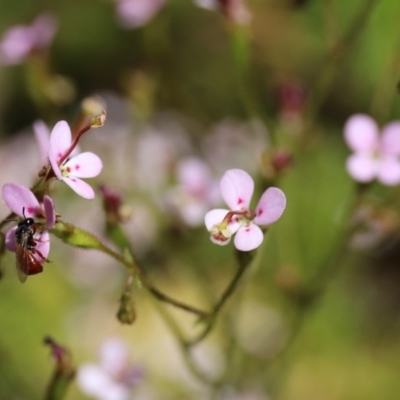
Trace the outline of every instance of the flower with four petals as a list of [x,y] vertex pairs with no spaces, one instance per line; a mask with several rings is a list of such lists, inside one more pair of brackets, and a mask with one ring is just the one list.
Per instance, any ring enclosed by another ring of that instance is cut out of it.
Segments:
[[235,234],[234,244],[237,249],[243,251],[249,251],[258,247],[263,242],[263,232],[259,226],[263,226],[268,225],[278,220],[281,216],[286,206],[286,197],[280,189],[273,187],[268,188],[262,195],[254,211],[251,211],[249,208],[254,189],[254,182],[250,175],[245,171],[238,169],[232,169],[225,172],[220,182],[220,186],[221,194],[225,202],[231,209],[214,209],[208,212],[205,216],[205,224],[210,233],[210,237],[213,242],[220,245],[228,244],[232,236]]
[[348,171],[352,178],[359,182],[366,183],[376,179],[385,185],[392,186],[396,185],[400,183],[400,121],[394,121],[388,124],[383,127],[380,134],[378,125],[370,116],[363,114],[357,114],[350,117],[347,121],[344,128],[344,136],[347,144],[354,153],[348,158],[346,166]]
[[66,121],[59,121],[54,127],[51,133],[50,140],[50,146],[48,156],[51,166],[57,178],[65,183],[73,189],[80,196],[87,199],[93,199],[95,195],[92,187],[79,178],[89,178],[96,177],[101,171],[103,166],[100,158],[92,152],[86,152],[70,157],[76,147],[75,142],[72,142],[72,137],[70,128]]

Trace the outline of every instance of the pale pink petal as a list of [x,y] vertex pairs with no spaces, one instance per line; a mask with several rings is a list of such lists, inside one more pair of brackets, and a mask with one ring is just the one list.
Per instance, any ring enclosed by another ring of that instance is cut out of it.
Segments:
[[51,157],[57,164],[69,148],[71,144],[72,139],[70,127],[66,121],[59,121],[54,127],[51,133],[50,140],[50,144],[49,159],[51,155]]
[[368,154],[355,153],[348,158],[346,165],[348,171],[351,177],[357,181],[362,182],[369,182],[374,179],[377,175],[379,167],[378,161]]
[[61,179],[77,193],[77,194],[86,199],[93,199],[95,196],[94,189],[93,191],[92,187],[82,180],[78,178],[74,177],[64,177]]
[[[50,237],[48,231],[45,231],[41,233],[38,237],[35,235],[35,239],[37,244],[36,246],[36,250],[40,252],[43,257],[47,258],[49,254],[50,248]],[[42,262],[44,261],[39,255],[35,254],[35,256],[38,260],[38,261]]]
[[[204,218],[205,220],[205,224],[208,231],[210,231],[213,227],[213,226],[221,224],[224,219],[229,211],[230,210],[220,209],[214,209],[208,212],[207,212]],[[236,221],[234,216],[233,221],[232,221],[228,224],[229,230],[233,235],[240,227],[240,224]]]
[[37,17],[33,23],[32,28],[35,33],[35,46],[41,48],[48,46],[52,40],[57,30],[58,26],[56,18],[52,14],[44,13]]
[[129,365],[129,348],[125,342],[117,338],[110,338],[103,343],[100,349],[100,364],[104,370],[117,379],[118,375]]
[[381,145],[381,150],[383,154],[389,155],[393,155],[400,156],[400,121],[394,121],[384,126],[382,130]]
[[5,239],[5,245],[7,249],[13,252],[17,251],[16,250],[15,233],[17,226],[15,226],[9,230],[8,231],[6,234]]
[[164,4],[166,0],[117,0],[116,6],[120,22],[123,27],[127,29],[138,28],[148,23],[157,13],[161,9]]
[[101,160],[98,156],[93,153],[89,152],[85,152],[75,156],[69,160],[63,165],[63,169],[67,169],[69,176],[81,178],[90,178],[99,175],[102,169],[103,165]]
[[387,156],[382,159],[380,163],[379,168],[377,175],[378,180],[385,185],[392,186],[398,185],[400,182],[400,161],[397,157],[391,156]]
[[220,186],[221,194],[226,204],[233,210],[238,210],[249,207],[251,199],[254,189],[254,184],[253,180],[250,175],[246,172],[240,169],[233,169],[226,171],[220,182]]
[[379,129],[374,119],[367,115],[363,114],[356,114],[349,118],[346,123],[344,129],[344,135],[346,142],[351,149],[356,152],[373,152],[379,150]]
[[10,209],[16,214],[22,217],[35,217],[40,211],[40,206],[38,201],[33,193],[27,188],[23,186],[11,183],[4,185],[2,191],[3,200]]
[[77,378],[77,382],[80,387],[82,391],[91,396],[95,396],[96,398],[103,399],[109,387],[112,383],[110,376],[101,368],[97,365],[93,364],[85,364],[78,369]]
[[258,247],[262,242],[264,236],[262,230],[258,226],[254,224],[250,224],[249,226],[241,227],[237,232],[235,236],[234,243],[235,247],[239,250],[244,251],[250,251]]
[[19,63],[23,61],[25,57],[29,54],[32,49],[34,42],[34,34],[30,26],[20,25],[16,25],[5,32],[0,43],[0,65],[10,65]]
[[34,122],[33,127],[35,136],[38,143],[40,156],[40,159],[43,164],[47,162],[49,149],[50,145],[50,133],[49,129],[45,123],[41,120],[38,120]]
[[182,185],[185,191],[195,195],[201,194],[208,190],[212,183],[211,174],[208,165],[202,160],[194,157],[185,159],[179,162],[177,169],[178,182]]
[[263,194],[260,199],[256,208],[255,213],[254,223],[260,225],[267,225],[272,223],[278,220],[281,216],[286,206],[286,197],[284,193],[280,189],[273,187],[269,187]]
[[50,229],[51,228],[52,228],[55,223],[56,217],[54,202],[52,200],[49,196],[45,195],[43,199],[43,202],[46,219],[46,227]]

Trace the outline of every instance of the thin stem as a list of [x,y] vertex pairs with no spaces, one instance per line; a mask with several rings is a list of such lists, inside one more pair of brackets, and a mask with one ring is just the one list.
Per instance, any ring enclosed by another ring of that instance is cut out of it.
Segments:
[[374,5],[377,3],[377,0],[365,0],[353,22],[341,41],[334,45],[327,55],[319,77],[314,86],[315,88],[312,98],[310,99],[306,121],[306,128],[307,130],[329,94],[329,93],[340,66],[349,49],[355,42],[362,30]]
[[215,305],[211,314],[208,319],[208,322],[205,328],[196,338],[192,340],[187,343],[188,346],[194,346],[196,345],[206,338],[213,328],[215,324],[217,318],[222,308],[226,302],[232,295],[235,291],[243,275],[247,268],[247,265],[240,263],[237,271],[232,280],[224,291]]

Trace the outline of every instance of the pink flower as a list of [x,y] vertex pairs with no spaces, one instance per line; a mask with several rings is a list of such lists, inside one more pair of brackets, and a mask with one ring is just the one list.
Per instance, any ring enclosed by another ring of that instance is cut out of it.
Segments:
[[203,160],[193,157],[181,160],[177,166],[177,175],[178,185],[170,189],[166,194],[166,201],[168,206],[172,206],[173,210],[178,213],[185,223],[192,227],[199,226],[203,221],[205,214],[210,207],[217,205],[220,201],[220,196],[218,190],[218,185],[212,176],[209,166]]
[[95,195],[91,186],[79,178],[88,178],[95,177],[100,174],[103,166],[99,157],[92,152],[86,152],[70,157],[76,147],[76,143],[72,141],[71,131],[69,125],[64,121],[59,121],[54,127],[51,133],[50,140],[50,146],[48,156],[52,168],[57,178],[65,183],[69,186],[79,195],[87,199],[93,199]]
[[21,63],[29,54],[36,50],[46,48],[52,40],[57,30],[57,23],[54,17],[49,14],[42,14],[34,20],[34,22],[30,25],[16,25],[5,32],[0,43],[0,64],[5,65],[9,65]]
[[[4,185],[2,191],[2,196],[5,203],[14,213],[22,218],[33,218],[36,223],[36,219],[45,216],[46,222],[45,226],[49,230],[54,224],[56,218],[53,200],[45,194],[42,205],[28,188],[20,185],[10,183]],[[37,230],[34,236],[36,244],[36,249],[38,253],[33,252],[35,258],[41,263],[44,261],[42,257],[47,258],[50,248],[50,240],[48,231],[45,229],[43,230]],[[8,250],[16,252],[16,233],[17,225],[7,232],[5,240],[5,244]],[[20,280],[24,281],[27,277],[20,274]]]
[[211,235],[211,240],[215,243],[221,245],[228,244],[233,234],[237,233],[234,240],[235,247],[239,250],[244,251],[249,251],[258,247],[263,242],[263,232],[259,226],[268,225],[278,220],[281,216],[286,206],[286,198],[284,194],[280,189],[273,187],[268,188],[261,197],[253,213],[249,208],[254,189],[254,182],[250,175],[245,171],[238,169],[231,169],[225,173],[220,182],[220,188],[222,196],[225,202],[230,208],[230,210],[222,209],[215,209],[208,212],[205,217],[205,224]]
[[159,10],[163,7],[166,0],[117,0],[116,6],[117,10],[118,17],[121,24],[124,28],[129,29],[138,28],[145,25],[157,14]]
[[244,0],[194,0],[195,3],[200,7],[211,10],[220,10],[228,18],[240,25],[246,25],[250,23],[252,16],[250,12],[246,6]]
[[391,122],[383,127],[381,136],[379,133],[379,129],[376,123],[370,116],[362,114],[356,114],[349,118],[346,123],[344,129],[344,134],[347,145],[355,152],[347,160],[347,169],[349,173],[356,181],[363,182],[369,182],[376,178],[384,185],[393,186],[400,183],[400,121]]
[[126,343],[115,337],[104,342],[100,350],[100,360],[99,364],[85,364],[79,368],[77,376],[77,381],[82,391],[96,399],[101,400],[128,400],[132,398],[131,389],[143,379],[143,372],[141,367],[132,365],[129,361],[129,352]]

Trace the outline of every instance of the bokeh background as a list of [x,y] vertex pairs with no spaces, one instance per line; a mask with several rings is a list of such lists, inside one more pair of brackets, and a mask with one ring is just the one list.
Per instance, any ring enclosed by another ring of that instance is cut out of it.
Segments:
[[[139,286],[133,290],[137,317],[133,325],[123,325],[115,318],[127,273],[116,261],[96,251],[74,249],[52,237],[50,260],[44,271],[21,285],[14,270],[14,255],[7,252],[2,259],[0,289],[0,399],[43,399],[55,363],[42,340],[48,334],[71,351],[74,367],[97,361],[100,346],[108,337],[121,337],[130,346],[132,363],[144,368],[144,379],[132,389],[132,399],[150,399],[397,400],[399,391],[400,345],[399,188],[374,183],[360,188],[346,173],[345,162],[350,152],[343,140],[343,124],[353,113],[368,113],[381,124],[400,118],[400,100],[396,85],[400,77],[400,4],[393,0],[302,0],[249,0],[245,3],[252,18],[244,24],[225,11],[203,9],[190,0],[170,0],[141,27],[126,29],[118,17],[116,2],[96,0],[45,1],[1,0],[0,34],[16,24],[28,24],[42,12],[51,12],[58,22],[58,30],[47,50],[32,54],[19,64],[0,66],[0,184],[11,182],[30,186],[41,166],[31,123],[42,118],[51,128],[58,120],[65,119],[72,125],[79,116],[82,99],[99,95],[107,108],[106,126],[86,133],[80,146],[99,155],[105,164],[101,176],[90,181],[98,194],[93,201],[84,200],[57,181],[51,194],[63,219],[93,233],[106,241],[105,216],[98,187],[103,183],[117,190],[133,215],[122,227],[130,239],[138,263],[161,291],[208,311],[237,271],[237,260],[233,244],[221,248],[211,243],[201,215],[221,202],[217,195],[207,200],[190,197],[180,179],[179,171],[187,171],[186,160],[200,160],[207,169],[206,189],[213,192],[221,176],[228,168],[242,168],[251,174],[257,183],[254,202],[267,186],[279,186],[287,195],[287,207],[281,219],[270,227],[233,297],[226,303],[211,334],[192,351],[200,375],[189,366],[175,333],[165,319],[166,312],[174,318],[187,337],[194,337],[203,325],[188,313],[158,302]],[[68,400],[87,398],[74,380],[64,398]],[[0,208],[4,219],[9,212],[3,203]]]

